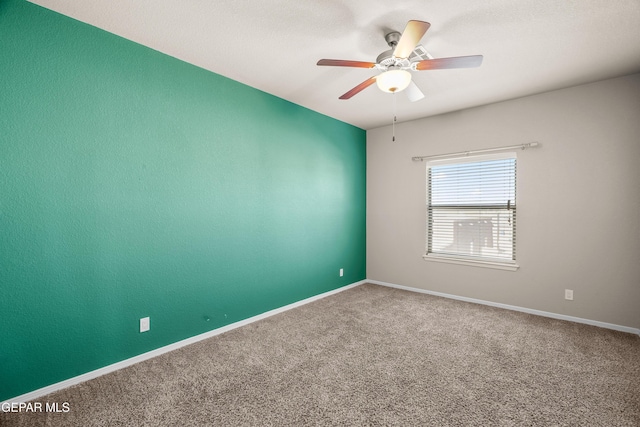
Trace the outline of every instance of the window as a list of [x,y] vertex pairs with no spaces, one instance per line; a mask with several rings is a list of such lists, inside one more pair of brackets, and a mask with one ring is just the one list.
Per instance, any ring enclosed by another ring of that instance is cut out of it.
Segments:
[[513,270],[517,269],[515,245],[516,229],[516,153],[503,153],[498,154],[432,161],[427,163],[427,246],[424,258],[429,260],[476,265]]

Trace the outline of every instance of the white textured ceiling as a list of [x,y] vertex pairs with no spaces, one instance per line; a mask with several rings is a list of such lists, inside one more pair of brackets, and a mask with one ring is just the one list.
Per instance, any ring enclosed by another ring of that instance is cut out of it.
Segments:
[[320,58],[374,61],[379,53],[389,48],[383,37],[390,29],[402,32],[409,19],[428,21],[432,26],[420,42],[434,58],[482,54],[485,60],[480,68],[413,72],[413,79],[426,95],[421,101],[410,103],[402,93],[395,95],[398,121],[404,121],[623,75],[640,72],[640,0],[415,0],[272,0],[268,1],[248,0],[30,0],[35,3],[180,59],[319,112],[365,129],[369,129],[390,124],[393,116],[393,95],[382,92],[374,85],[348,100],[338,100],[339,96],[374,74],[377,70],[315,66]]

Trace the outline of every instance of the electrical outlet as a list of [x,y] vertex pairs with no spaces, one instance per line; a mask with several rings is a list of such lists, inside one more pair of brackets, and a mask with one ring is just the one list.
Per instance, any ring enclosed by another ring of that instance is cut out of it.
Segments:
[[140,318],[140,333],[145,332],[150,330],[150,317]]
[[342,277],[343,277],[343,269],[342,267],[339,271],[339,276]]
[[573,290],[567,289],[565,289],[565,299],[568,300],[573,300]]

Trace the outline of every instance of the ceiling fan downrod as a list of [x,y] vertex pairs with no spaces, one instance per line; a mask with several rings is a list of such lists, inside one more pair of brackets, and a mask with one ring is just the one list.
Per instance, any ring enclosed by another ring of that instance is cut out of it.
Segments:
[[396,47],[401,37],[401,33],[400,33],[396,31],[393,31],[385,35],[385,41],[387,42],[388,46],[392,48],[392,49]]

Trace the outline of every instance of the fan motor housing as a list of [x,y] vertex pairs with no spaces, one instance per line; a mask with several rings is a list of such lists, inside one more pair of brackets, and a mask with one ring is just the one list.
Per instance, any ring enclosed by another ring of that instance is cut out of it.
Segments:
[[393,55],[394,49],[390,49],[381,53],[376,59],[376,63],[387,66],[392,65],[396,62],[393,59]]
[[385,68],[391,68],[395,67],[402,68],[407,68],[411,66],[411,64],[408,58],[397,58],[393,56],[394,49],[390,49],[381,53],[376,59],[376,63]]
[[396,67],[403,68],[410,67],[410,61],[407,59],[395,58],[393,54],[402,34],[396,31],[394,31],[385,35],[385,40],[391,49],[385,51],[380,54],[376,59],[376,63],[380,65],[385,68],[389,68]]

